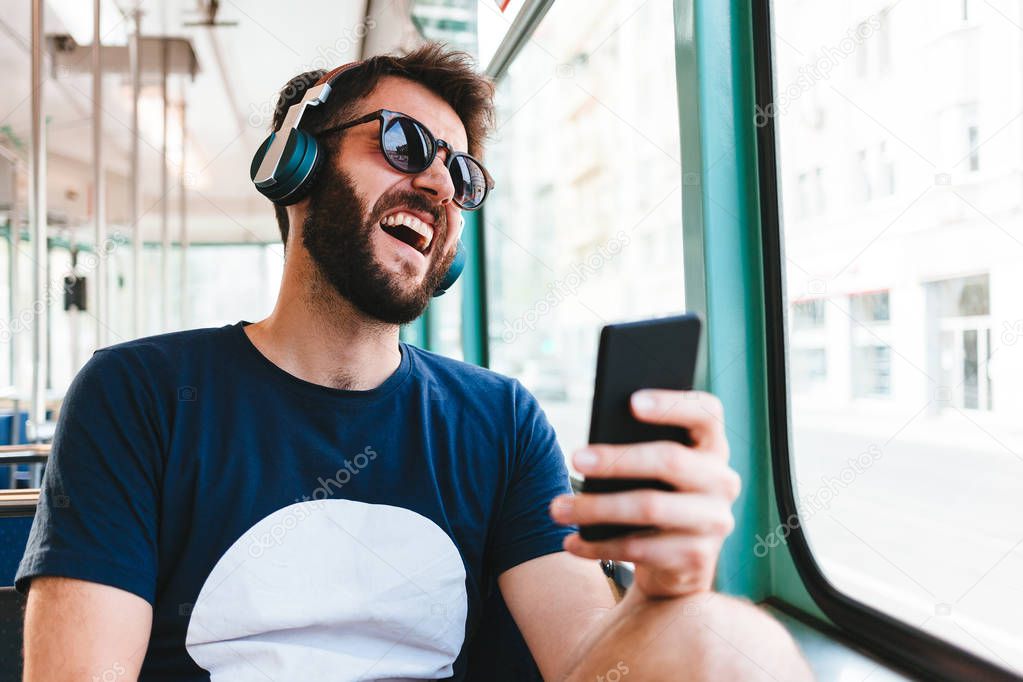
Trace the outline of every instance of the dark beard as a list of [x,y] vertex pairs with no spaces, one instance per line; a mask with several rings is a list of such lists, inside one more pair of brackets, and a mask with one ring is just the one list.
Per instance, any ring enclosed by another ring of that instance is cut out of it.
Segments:
[[410,291],[405,291],[394,276],[385,271],[374,258],[371,237],[374,230],[380,230],[379,221],[386,212],[400,206],[423,211],[433,215],[435,231],[432,248],[440,248],[447,234],[445,209],[432,203],[419,193],[408,191],[391,192],[380,196],[371,213],[367,211],[365,201],[359,196],[349,175],[325,161],[328,166],[321,170],[316,189],[310,197],[307,214],[302,226],[302,242],[324,278],[338,294],[366,315],[386,323],[399,325],[411,322],[422,314],[453,260],[454,252],[441,256],[430,253],[431,262],[422,283]]

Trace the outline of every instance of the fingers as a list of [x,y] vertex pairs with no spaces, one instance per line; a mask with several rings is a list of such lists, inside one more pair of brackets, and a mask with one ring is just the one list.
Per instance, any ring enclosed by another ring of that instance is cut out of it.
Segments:
[[688,429],[695,449],[723,454],[727,460],[728,448],[725,432],[724,412],[721,401],[714,395],[698,391],[677,391],[658,389],[644,389],[633,394],[630,402],[634,416],[641,421],[657,424],[680,426]]
[[627,561],[637,564],[656,566],[660,571],[674,571],[687,575],[703,575],[712,573],[721,541],[710,537],[695,536],[679,533],[651,535],[637,534],[599,542],[583,541],[577,533],[565,538],[564,547],[567,551],[585,558]]
[[662,480],[681,491],[717,494],[732,502],[737,498],[741,487],[741,478],[718,458],[709,457],[703,453],[670,440],[624,445],[591,445],[574,454],[573,463],[578,471],[588,477],[603,478],[629,478]]
[[559,523],[583,525],[604,524],[621,524],[643,526],[655,526],[660,531],[672,531],[720,537],[728,535],[734,527],[734,519],[730,510],[730,503],[719,496],[656,491],[646,489],[617,493],[563,495],[554,499],[550,508],[551,517]]

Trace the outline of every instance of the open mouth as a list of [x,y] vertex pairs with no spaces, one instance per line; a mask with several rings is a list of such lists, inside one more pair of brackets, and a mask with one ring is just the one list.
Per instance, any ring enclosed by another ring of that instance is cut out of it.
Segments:
[[433,238],[433,227],[411,214],[400,211],[384,217],[379,223],[381,228],[389,235],[410,246],[420,253],[425,255],[429,251]]

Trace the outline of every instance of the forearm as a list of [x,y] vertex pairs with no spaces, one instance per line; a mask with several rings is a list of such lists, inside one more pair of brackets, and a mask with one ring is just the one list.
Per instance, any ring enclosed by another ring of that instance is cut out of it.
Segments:
[[624,598],[600,621],[594,623],[577,650],[570,674],[564,679],[572,681],[614,679],[631,672],[636,679],[651,680],[757,680],[779,679],[799,681],[812,679],[812,674],[787,632],[773,619],[752,604],[713,592],[669,599],[648,599],[637,590],[629,590]]

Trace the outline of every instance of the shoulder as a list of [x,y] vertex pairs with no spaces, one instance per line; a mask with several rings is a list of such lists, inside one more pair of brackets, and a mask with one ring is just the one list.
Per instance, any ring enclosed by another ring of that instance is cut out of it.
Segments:
[[118,343],[96,350],[74,379],[77,384],[99,382],[107,389],[112,389],[117,384],[143,385],[151,389],[175,381],[204,358],[215,354],[222,348],[233,327],[226,327],[193,329],[143,337]]
[[516,422],[530,420],[541,410],[536,399],[519,380],[487,368],[451,358],[413,346],[404,344],[411,353],[419,375],[424,383],[431,384],[447,398],[453,398],[467,410],[484,409],[491,412],[498,410],[505,413]]
[[97,350],[97,354],[103,353],[127,357],[151,360],[161,357],[171,358],[191,354],[222,341],[234,330],[234,326],[228,325],[223,327],[199,328],[148,336],[122,342]]
[[409,350],[414,364],[414,370],[421,379],[434,385],[435,389],[444,393],[446,397],[465,400],[469,404],[485,404],[492,408],[497,402],[512,410],[519,408],[525,403],[535,402],[534,398],[517,378],[505,375],[490,369],[407,345],[403,347]]
[[119,343],[97,350],[93,357],[101,362],[114,364],[121,363],[134,364],[151,367],[169,364],[174,366],[221,348],[234,329],[231,325],[222,327],[193,329],[143,337]]
[[517,380],[486,368],[452,358],[405,343],[404,348],[408,349],[420,374],[427,378],[454,386],[461,386],[471,390],[506,391],[510,392],[515,390],[516,385],[521,386]]

